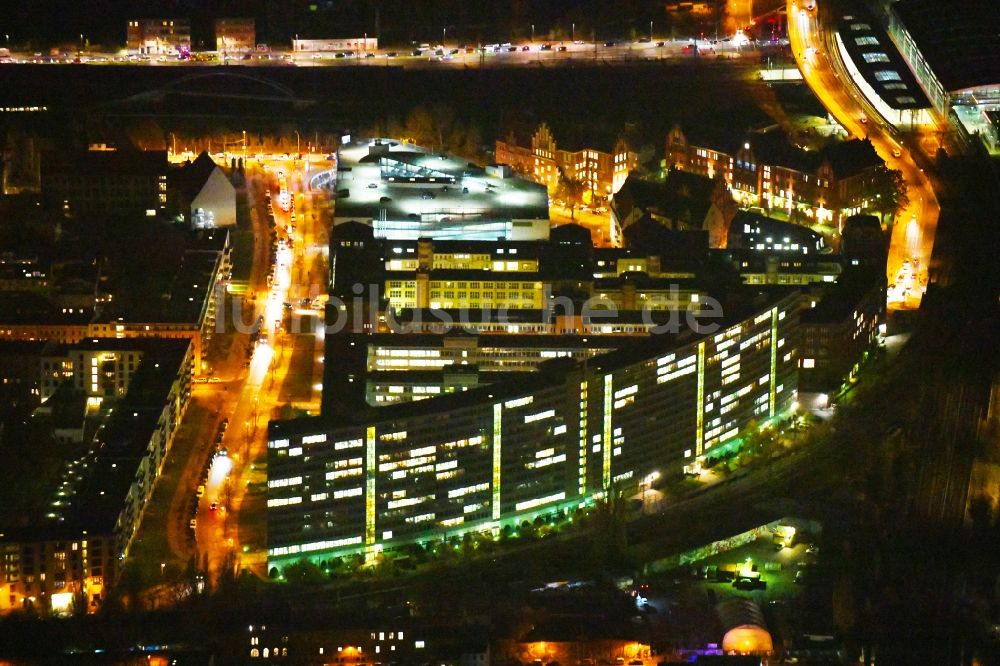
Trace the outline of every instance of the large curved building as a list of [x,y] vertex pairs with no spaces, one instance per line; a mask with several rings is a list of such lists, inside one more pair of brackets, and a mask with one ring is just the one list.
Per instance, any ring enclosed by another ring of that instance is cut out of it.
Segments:
[[679,473],[735,444],[746,426],[776,416],[794,399],[797,376],[798,321],[802,298],[796,290],[761,291],[753,305],[708,334],[651,335],[581,363],[558,358],[517,379],[419,401],[270,423],[268,441],[268,566],[281,567],[306,557],[315,561],[360,552],[370,558],[383,549],[475,531],[493,530],[584,504],[613,484],[636,488],[655,473]]

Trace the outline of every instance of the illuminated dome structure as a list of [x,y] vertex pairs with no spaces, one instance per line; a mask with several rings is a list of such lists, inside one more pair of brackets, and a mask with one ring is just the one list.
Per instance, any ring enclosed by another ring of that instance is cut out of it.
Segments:
[[771,636],[767,629],[762,613],[758,605],[751,599],[739,597],[726,600],[716,605],[716,611],[725,632],[722,642],[722,648],[726,653],[749,654],[765,654],[773,652],[773,644]]
[[722,643],[722,649],[728,653],[733,652],[743,654],[752,654],[769,653],[773,651],[772,639],[768,631],[758,626],[752,625],[741,625],[731,629],[725,633]]

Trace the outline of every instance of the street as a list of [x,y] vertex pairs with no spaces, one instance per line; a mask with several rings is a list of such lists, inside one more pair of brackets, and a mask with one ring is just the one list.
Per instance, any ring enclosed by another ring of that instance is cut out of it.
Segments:
[[102,66],[129,65],[152,66],[243,66],[258,67],[291,66],[388,66],[417,67],[526,66],[546,64],[566,65],[578,62],[622,63],[631,61],[705,57],[721,59],[757,59],[759,51],[744,40],[726,34],[713,39],[695,38],[664,39],[644,37],[640,41],[614,40],[605,41],[559,40],[546,41],[540,38],[516,44],[469,45],[465,44],[425,45],[418,48],[398,46],[380,48],[370,52],[355,51],[291,52],[286,49],[275,49],[264,52],[227,57],[212,52],[205,55],[196,52],[190,59],[181,59],[176,54],[140,55],[132,53],[87,51],[74,54],[66,53],[55,55],[14,51],[8,64],[72,64]]
[[[194,557],[198,567],[207,566],[210,582],[217,581],[222,565],[229,562],[265,576],[264,488],[266,483],[266,422],[288,407],[303,413],[319,412],[322,370],[322,309],[325,299],[327,236],[322,217],[325,196],[307,191],[310,176],[331,166],[321,155],[308,155],[300,160],[264,155],[248,159],[246,170],[254,245],[253,264],[246,294],[229,293],[219,307],[220,323],[208,352],[206,375],[193,385],[188,415],[174,444],[157,487],[154,508],[142,523],[139,553],[152,569],[179,571]],[[271,233],[268,222],[269,202],[275,218],[275,257],[273,273],[270,265]],[[287,187],[287,209],[279,204],[282,181]],[[254,321],[262,322],[254,343],[252,333]],[[193,540],[191,506],[195,507]]]
[[890,309],[914,309],[918,307],[927,287],[931,256],[940,208],[929,178],[915,161],[914,153],[923,150],[925,136],[917,134],[904,136],[883,119],[865,99],[841,61],[832,30],[820,26],[836,24],[831,18],[819,14],[829,9],[818,4],[813,10],[800,8],[796,0],[788,0],[788,33],[793,53],[805,80],[824,106],[853,137],[861,138],[868,137],[889,168],[900,170],[908,188],[909,204],[897,213],[892,229],[887,268]]

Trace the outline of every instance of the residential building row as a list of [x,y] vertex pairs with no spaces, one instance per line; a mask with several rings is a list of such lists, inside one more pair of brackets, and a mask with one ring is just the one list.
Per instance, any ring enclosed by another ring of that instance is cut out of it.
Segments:
[[185,339],[191,342],[196,371],[201,373],[203,349],[215,334],[221,293],[231,275],[232,266],[230,238],[227,230],[205,230],[191,236],[173,279],[167,300],[150,303],[148,310],[138,311],[120,307],[111,295],[95,290],[96,279],[85,283],[86,288],[75,294],[71,293],[23,289],[19,282],[9,291],[0,289],[0,340],[43,341],[71,344],[94,338],[138,339],[153,338]]
[[747,132],[741,136],[729,132],[714,136],[701,136],[702,128],[674,126],[668,134],[666,144],[666,163],[668,167],[722,180],[731,191],[735,200],[745,206],[762,206],[765,210],[784,211],[790,218],[801,215],[803,220],[826,224],[840,228],[846,218],[876,206],[877,182],[885,173],[885,164],[867,139],[831,143],[820,151],[807,151],[792,144],[784,133],[776,127]]
[[[189,400],[194,364],[193,344],[186,340],[128,340],[96,338],[72,345],[45,345],[37,348],[19,380],[31,383],[30,367],[35,367],[34,381],[49,394],[34,414],[43,421],[59,411],[79,435],[75,451],[63,464],[60,473],[47,490],[45,508],[0,533],[0,613],[32,607],[42,612],[67,613],[96,611],[114,584],[122,561],[128,554]],[[10,345],[23,355],[24,343],[0,342],[0,355]]]
[[[192,51],[191,22],[186,18],[143,18],[128,20],[126,28],[126,48],[132,53],[153,56],[165,56],[184,57]],[[224,17],[214,20],[215,50],[225,54],[242,54],[256,50],[256,35],[254,19],[245,17]]]
[[624,138],[618,137],[611,146],[587,147],[570,150],[558,148],[551,129],[543,121],[527,141],[520,141],[512,134],[505,140],[497,140],[495,146],[495,159],[497,163],[511,165],[517,172],[538,183],[545,185],[552,196],[556,194],[561,179],[565,178],[582,183],[586,202],[595,203],[605,201],[621,187],[628,175],[637,165],[637,155]]

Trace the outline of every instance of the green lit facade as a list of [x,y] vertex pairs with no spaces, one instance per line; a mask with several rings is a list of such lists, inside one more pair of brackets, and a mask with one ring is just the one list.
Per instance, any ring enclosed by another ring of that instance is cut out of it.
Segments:
[[268,565],[281,567],[306,557],[318,562],[340,555],[363,553],[369,561],[379,552],[414,542],[496,529],[585,503],[613,483],[632,490],[650,473],[678,473],[713,455],[713,450],[734,440],[749,423],[766,421],[791,402],[796,390],[800,296],[792,293],[738,322],[727,325],[714,334],[680,343],[662,335],[579,364],[568,361],[518,380],[411,403],[382,407],[354,421],[317,417],[271,422],[268,446]]

